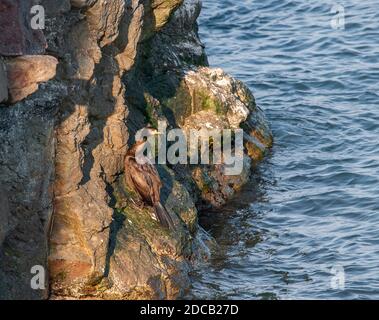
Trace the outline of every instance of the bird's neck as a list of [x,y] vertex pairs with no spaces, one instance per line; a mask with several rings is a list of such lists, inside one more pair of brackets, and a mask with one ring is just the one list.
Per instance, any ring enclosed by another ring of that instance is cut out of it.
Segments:
[[145,146],[146,142],[144,141],[137,141],[128,152],[128,155],[135,157],[136,154],[141,154]]
[[144,141],[137,141],[134,147],[135,147],[135,154],[139,154],[141,155],[146,145],[146,142]]

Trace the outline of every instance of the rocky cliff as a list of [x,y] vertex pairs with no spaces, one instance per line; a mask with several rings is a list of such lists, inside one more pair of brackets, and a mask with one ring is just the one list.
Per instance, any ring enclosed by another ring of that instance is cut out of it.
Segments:
[[[263,114],[247,87],[218,69],[209,68],[204,48],[198,36],[196,21],[201,9],[200,0],[43,0],[39,2],[45,10],[45,25],[43,30],[32,30],[28,21],[34,1],[0,0],[0,292],[0,298],[11,299],[81,298],[122,299],[154,298],[161,299],[181,298],[190,286],[188,273],[197,263],[208,257],[207,236],[197,223],[198,211],[206,207],[220,207],[246,183],[254,163],[262,158],[273,141]],[[244,172],[237,176],[225,176],[223,165],[158,166],[163,185],[162,201],[176,224],[176,232],[166,231],[151,217],[152,209],[143,205],[138,197],[125,183],[123,176],[123,160],[137,130],[160,120],[166,122],[170,128],[190,129],[211,126],[215,128],[243,128],[245,132]],[[39,264],[46,269],[46,289],[31,289],[31,268]]]

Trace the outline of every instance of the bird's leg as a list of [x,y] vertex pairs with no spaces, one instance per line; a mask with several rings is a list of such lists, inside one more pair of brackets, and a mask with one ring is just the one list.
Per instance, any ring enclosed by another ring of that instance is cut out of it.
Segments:
[[133,203],[131,204],[137,205],[133,198],[130,198],[130,201]]
[[131,196],[130,200],[134,206],[138,208],[139,209],[143,209],[145,206],[142,200],[140,199],[136,200],[138,199],[133,199]]
[[158,218],[155,216],[157,215],[152,212],[150,212],[150,215],[153,220],[159,222]]

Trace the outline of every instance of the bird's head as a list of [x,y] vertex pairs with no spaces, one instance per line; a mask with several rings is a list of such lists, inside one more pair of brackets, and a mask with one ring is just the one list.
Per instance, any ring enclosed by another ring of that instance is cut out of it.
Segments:
[[154,137],[156,137],[162,135],[157,129],[151,126],[148,126],[139,131],[138,139],[136,139],[136,141],[138,144],[146,142],[149,138]]

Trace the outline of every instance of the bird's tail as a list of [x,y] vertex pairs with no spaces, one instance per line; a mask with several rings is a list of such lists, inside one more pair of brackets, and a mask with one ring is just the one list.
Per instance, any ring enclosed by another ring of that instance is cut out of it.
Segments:
[[163,226],[169,229],[174,230],[174,225],[173,221],[171,217],[167,211],[162,205],[161,203],[156,203],[154,206],[155,211],[157,219],[158,219],[162,226]]

